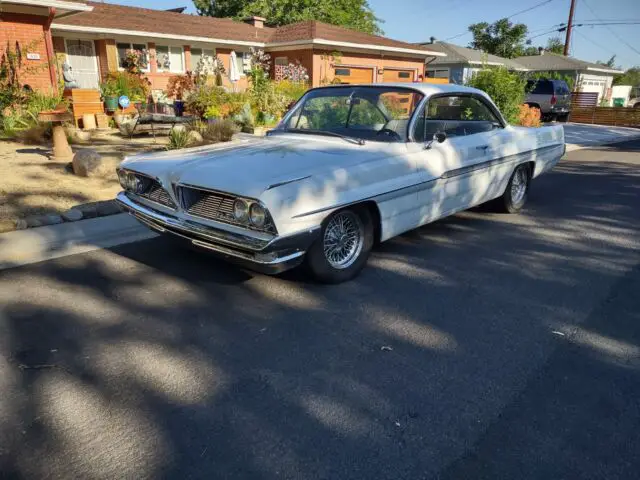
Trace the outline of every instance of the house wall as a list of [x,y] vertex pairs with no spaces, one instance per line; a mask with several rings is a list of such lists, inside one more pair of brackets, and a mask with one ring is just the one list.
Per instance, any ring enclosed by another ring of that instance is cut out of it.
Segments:
[[313,51],[313,68],[311,76],[312,86],[318,86],[330,83],[335,79],[334,70],[336,66],[366,67],[370,67],[374,69],[374,82],[384,82],[384,74],[379,73],[379,70],[387,68],[411,69],[415,71],[414,81],[418,81],[418,77],[424,73],[424,60],[415,58],[389,57],[382,55],[350,53],[344,53],[334,56],[332,51],[314,50]]
[[299,61],[301,65],[306,68],[310,78],[312,77],[314,57],[312,49],[307,48],[305,49],[278,51],[273,51],[265,50],[271,57],[271,64],[270,71],[271,77],[277,79],[278,77],[277,67],[275,63],[277,57],[286,57],[288,62],[294,64]]
[[45,26],[47,18],[43,16],[2,12],[0,16],[0,56],[4,53],[8,42],[14,50],[17,42],[23,51],[28,50],[29,53],[38,54],[40,58],[33,60],[24,58],[20,78],[23,84],[28,85],[35,90],[49,91],[53,88],[49,71],[49,61],[55,61],[49,58],[45,44]]

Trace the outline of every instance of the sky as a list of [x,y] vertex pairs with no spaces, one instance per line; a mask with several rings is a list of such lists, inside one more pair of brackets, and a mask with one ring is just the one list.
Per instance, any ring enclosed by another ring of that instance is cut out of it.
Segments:
[[[369,0],[370,5],[377,17],[383,20],[382,27],[387,37],[410,42],[428,41],[431,36],[467,47],[472,38],[467,29],[470,24],[484,21],[491,22],[537,5],[546,0]],[[576,0],[574,23],[591,20],[622,21],[639,21],[636,25],[585,26],[573,28],[570,55],[586,61],[608,60],[612,55],[616,54],[616,65],[626,68],[640,64],[640,0]],[[509,20],[528,25],[534,46],[545,45],[547,39],[555,33],[546,34],[560,23],[567,23],[570,0],[549,0],[544,5],[514,16]],[[157,9],[163,9],[186,6],[191,13],[195,12],[191,0],[108,0],[113,3]],[[554,32],[564,40],[564,33]]]

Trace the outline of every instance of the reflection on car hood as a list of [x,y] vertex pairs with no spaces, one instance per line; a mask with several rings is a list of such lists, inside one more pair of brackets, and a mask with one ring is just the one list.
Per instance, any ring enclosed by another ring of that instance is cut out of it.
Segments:
[[122,166],[160,179],[165,185],[173,183],[189,184],[246,196],[257,199],[268,187],[313,175],[319,172],[325,172],[368,161],[386,155],[378,142],[370,142],[365,146],[350,144],[339,138],[292,134],[264,138],[197,148],[139,155],[125,159]]

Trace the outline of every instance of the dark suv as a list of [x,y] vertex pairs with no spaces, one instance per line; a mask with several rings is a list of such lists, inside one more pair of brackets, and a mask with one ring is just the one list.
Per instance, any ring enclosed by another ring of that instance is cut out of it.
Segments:
[[554,120],[567,121],[570,112],[571,98],[571,93],[566,82],[562,80],[550,79],[536,79],[527,81],[525,103],[541,110],[541,117],[545,120]]

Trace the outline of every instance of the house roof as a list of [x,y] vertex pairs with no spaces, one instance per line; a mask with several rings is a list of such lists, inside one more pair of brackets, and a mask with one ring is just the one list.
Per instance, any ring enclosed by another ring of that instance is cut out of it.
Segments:
[[321,44],[320,39],[328,44],[356,44],[362,46],[370,46],[382,49],[396,50],[401,52],[421,54],[426,56],[435,55],[443,55],[442,53],[433,49],[418,45],[396,40],[381,36],[369,34],[329,24],[313,20],[309,20],[275,28],[269,39],[271,45],[298,43],[302,43],[306,41],[314,41]]
[[517,57],[515,60],[530,70],[535,71],[559,71],[574,70],[589,71],[614,74],[617,73],[623,73],[623,71],[603,65],[584,61],[570,57],[549,53],[547,52],[542,55],[528,56]]
[[461,63],[468,64],[485,64],[497,66],[504,66],[510,69],[521,71],[527,71],[526,67],[513,60],[508,59],[494,55],[485,53],[480,50],[460,46],[445,42],[439,42],[433,43],[421,43],[420,45],[429,47],[429,49],[438,51],[446,54],[446,57],[439,57],[432,61],[429,65],[448,64],[457,64]]
[[93,11],[79,14],[51,25],[54,30],[87,32],[118,35],[147,36],[214,43],[243,44],[259,47],[282,46],[305,44],[324,45],[341,48],[356,48],[366,50],[384,51],[423,56],[444,55],[429,48],[380,36],[372,35],[316,21],[306,21],[275,28],[266,27],[258,28],[246,23],[230,19],[185,14],[162,10],[156,10],[89,1],[85,3],[93,7]]
[[[13,11],[17,8],[28,8],[29,14],[49,16],[50,8],[55,9],[54,16],[56,19],[77,14],[79,12],[89,12],[93,8],[84,2],[79,0],[2,0],[3,11]],[[17,10],[18,13],[24,13],[24,11]]]

